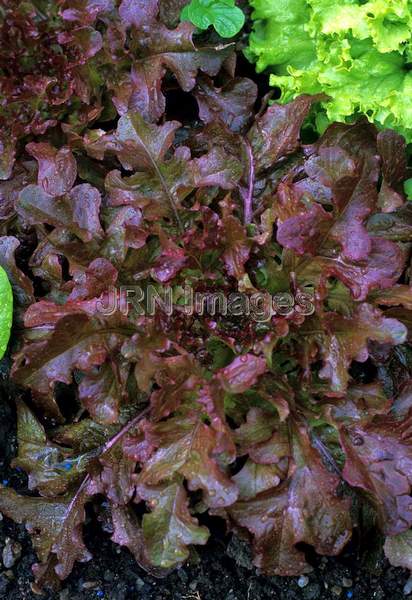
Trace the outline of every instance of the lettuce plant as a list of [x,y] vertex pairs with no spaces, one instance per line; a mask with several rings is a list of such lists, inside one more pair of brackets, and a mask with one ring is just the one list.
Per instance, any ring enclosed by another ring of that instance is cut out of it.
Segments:
[[[213,515],[253,544],[255,564],[266,574],[295,575],[308,571],[305,544],[322,554],[338,555],[360,522],[359,511],[368,506],[386,539],[385,550],[395,564],[410,565],[412,553],[400,550],[408,547],[412,496],[411,402],[406,367],[399,366],[396,377],[383,376],[382,362],[405,362],[412,329],[412,295],[409,268],[412,216],[402,188],[408,177],[405,140],[393,130],[379,131],[367,122],[333,125],[312,146],[300,143],[301,125],[321,96],[302,96],[285,105],[265,106],[255,115],[257,87],[250,79],[233,77],[235,57],[231,47],[194,46],[192,24],[164,22],[170,2],[122,2],[118,5],[85,0],[61,6],[60,18],[83,25],[103,36],[92,64],[101,76],[98,98],[90,96],[90,108],[99,107],[93,119],[71,126],[72,100],[67,101],[64,119],[38,133],[20,132],[10,176],[0,183],[0,261],[13,284],[18,332],[11,377],[23,392],[16,397],[18,450],[13,465],[27,474],[27,494],[0,485],[0,512],[26,525],[39,559],[33,568],[38,591],[68,577],[75,563],[92,559],[83,537],[87,508],[94,511],[113,542],[129,549],[140,566],[159,577],[186,563],[192,546],[205,544],[210,534],[204,514]],[[113,291],[136,287],[172,290],[173,311],[160,304],[152,315],[138,297],[127,310],[112,302]],[[187,312],[184,287],[211,297],[217,291],[239,297],[236,311]],[[168,86],[192,95],[199,108],[199,120],[169,118]],[[295,299],[268,315],[248,314],[239,302],[258,293]],[[312,305],[308,311],[298,297]]]
[[344,0],[337,2],[326,0],[250,0],[254,10],[255,27],[250,37],[249,57],[257,62],[258,71],[270,68],[272,85],[280,87],[282,94],[282,101],[287,102],[303,93],[316,93],[323,92],[330,97],[322,103],[326,113],[318,116],[318,128],[323,131],[327,122],[345,121],[359,113],[365,114],[371,122],[395,129],[405,136],[408,142],[412,142],[412,116],[408,100],[412,83],[412,76],[410,72],[412,28],[412,10],[410,0]]

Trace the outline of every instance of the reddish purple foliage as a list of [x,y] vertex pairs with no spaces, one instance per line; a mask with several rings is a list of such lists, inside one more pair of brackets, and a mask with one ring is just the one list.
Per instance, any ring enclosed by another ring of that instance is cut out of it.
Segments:
[[[69,575],[75,562],[91,559],[82,537],[86,505],[104,496],[110,509],[112,540],[130,550],[140,565],[159,577],[187,560],[191,544],[205,544],[210,533],[196,515],[207,510],[226,519],[229,528],[247,535],[253,543],[255,562],[266,574],[297,575],[309,569],[301,544],[309,544],[322,554],[338,554],[352,535],[354,509],[347,486],[360,490],[375,508],[383,531],[390,536],[404,535],[412,523],[411,393],[404,378],[389,394],[372,369],[371,382],[358,382],[355,367],[368,362],[377,365],[411,336],[412,297],[408,268],[412,215],[401,192],[407,173],[404,141],[392,131],[377,132],[370,124],[332,125],[315,144],[302,145],[299,132],[316,98],[302,97],[285,106],[274,104],[255,115],[256,85],[248,79],[234,77],[233,48],[206,44],[196,49],[190,24],[175,25],[183,1],[123,2],[100,0],[49,3],[46,16],[31,4],[6,2],[0,54],[0,144],[0,264],[7,270],[15,291],[17,330],[13,343],[13,381],[26,389],[27,404],[17,401],[19,452],[13,464],[28,473],[29,497],[0,486],[0,510],[28,527],[39,559],[34,568],[37,586],[52,586]],[[218,291],[230,294],[293,294],[294,305],[281,304],[276,314],[259,320],[253,314],[189,314],[184,305],[183,286],[210,298]],[[175,308],[171,316],[160,307],[153,317],[138,310],[103,312],[111,286],[136,286],[172,287]],[[166,98],[179,88],[198,101],[200,122],[169,119]]]

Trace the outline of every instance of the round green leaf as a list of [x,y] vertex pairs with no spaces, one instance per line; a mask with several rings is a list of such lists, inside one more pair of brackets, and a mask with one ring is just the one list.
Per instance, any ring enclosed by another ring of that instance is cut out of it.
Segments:
[[218,2],[214,8],[214,15],[213,24],[217,32],[223,37],[229,38],[235,36],[240,31],[244,24],[245,20],[245,16],[242,10],[235,6],[230,6],[224,3]]
[[407,196],[408,200],[412,201],[412,179],[409,179],[404,182],[404,189],[405,193]]
[[219,35],[226,38],[235,36],[243,26],[245,21],[245,16],[242,10],[235,5],[235,0],[192,0],[191,3],[184,7],[181,13],[181,19],[190,21],[197,27],[203,30],[207,29],[210,25],[214,26]]
[[187,5],[183,7],[180,17],[181,21],[190,21],[189,12],[189,8]]
[[188,13],[190,21],[199,29],[206,30],[213,23],[212,18],[211,10],[207,7],[203,7],[203,6],[194,2],[188,6]]
[[4,356],[10,337],[13,315],[13,298],[12,289],[6,273],[2,267],[0,267],[0,359]]

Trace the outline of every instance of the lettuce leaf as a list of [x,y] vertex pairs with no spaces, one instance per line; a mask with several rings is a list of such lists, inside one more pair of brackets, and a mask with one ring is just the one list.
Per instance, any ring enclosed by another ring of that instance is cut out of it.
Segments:
[[10,336],[13,314],[13,297],[10,283],[6,273],[2,267],[0,267],[0,359],[2,358],[6,351]]
[[[408,100],[412,87],[412,75],[408,69],[411,53],[412,12],[410,3],[406,0],[371,0],[365,3],[358,0],[345,0],[337,4],[331,0],[281,1],[252,0],[254,25],[247,54],[250,59],[256,61],[258,72],[270,68],[272,74],[269,82],[282,90],[281,102],[287,102],[303,93],[310,94],[326,93],[330,98],[322,103],[328,121],[346,122],[355,115],[364,113],[371,122],[394,129],[406,137],[408,142],[412,141],[412,111]],[[318,129],[322,131],[325,127],[325,117],[317,120]]]

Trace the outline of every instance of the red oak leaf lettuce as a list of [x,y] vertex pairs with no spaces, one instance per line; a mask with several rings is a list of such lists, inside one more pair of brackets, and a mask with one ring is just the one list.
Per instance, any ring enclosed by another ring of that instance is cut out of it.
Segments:
[[[298,575],[310,567],[304,548],[309,545],[322,554],[339,554],[357,524],[353,496],[371,505],[387,538],[386,553],[399,565],[399,548],[407,546],[411,516],[410,389],[406,357],[412,334],[410,264],[412,213],[403,196],[403,182],[409,176],[403,138],[363,122],[333,125],[313,144],[304,145],[309,111],[322,97],[299,97],[290,105],[265,104],[256,115],[257,85],[235,73],[234,45],[222,45],[208,33],[199,38],[190,23],[177,23],[184,1],[60,0],[40,3],[48,18],[41,18],[37,2],[5,2],[0,60],[0,265],[7,271],[15,296],[15,332],[11,344],[13,395],[17,395],[17,453],[11,466],[27,472],[29,496],[0,486],[0,511],[28,527],[39,561],[33,568],[38,588],[54,586],[71,572],[75,562],[91,559],[83,537],[86,510],[106,510],[113,542],[127,547],[141,567],[159,577],[186,563],[191,545],[207,543],[209,532],[200,513],[222,516],[231,530],[251,538],[255,564],[267,574]],[[386,376],[387,363],[396,366],[402,376]],[[153,311],[148,289],[157,294]],[[218,294],[231,304],[221,307]]]

